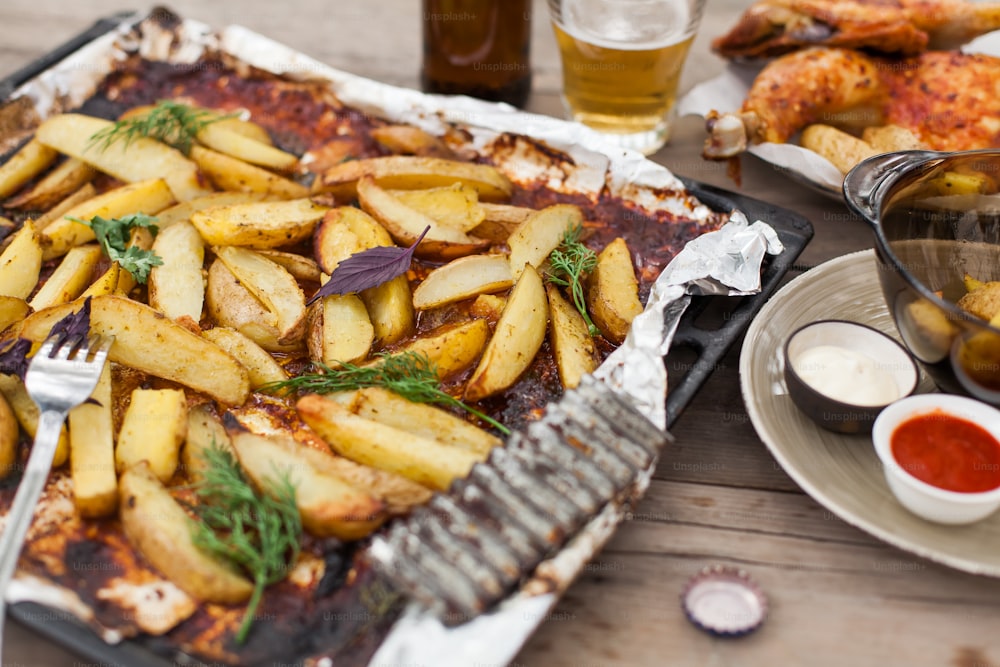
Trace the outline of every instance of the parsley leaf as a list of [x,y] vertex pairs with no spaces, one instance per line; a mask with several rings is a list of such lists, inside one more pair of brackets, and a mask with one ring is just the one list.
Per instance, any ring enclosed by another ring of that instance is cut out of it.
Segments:
[[137,282],[145,284],[148,279],[151,268],[163,264],[163,260],[151,250],[146,250],[134,245],[129,245],[131,229],[147,227],[154,236],[158,230],[155,217],[139,213],[117,218],[107,219],[96,215],[89,221],[67,215],[68,219],[84,224],[92,228],[97,239],[110,259],[119,263],[120,267],[130,272]]

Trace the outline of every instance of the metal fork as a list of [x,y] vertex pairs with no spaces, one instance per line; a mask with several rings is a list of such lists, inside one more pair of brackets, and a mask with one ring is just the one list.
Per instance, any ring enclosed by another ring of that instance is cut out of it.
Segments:
[[31,360],[25,379],[25,388],[40,410],[34,443],[23,476],[16,493],[0,539],[0,657],[2,653],[3,626],[6,613],[6,595],[9,583],[15,571],[23,543],[34,514],[35,509],[49,473],[63,423],[70,409],[84,402],[96,387],[114,338],[93,335],[85,341],[82,337],[51,336],[41,346]]

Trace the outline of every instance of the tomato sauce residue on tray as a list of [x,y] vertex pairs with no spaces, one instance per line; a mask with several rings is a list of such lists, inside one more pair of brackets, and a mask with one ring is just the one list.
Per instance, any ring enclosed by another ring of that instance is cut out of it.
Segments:
[[971,493],[987,491],[1000,487],[1000,442],[984,428],[973,422],[939,411],[909,418],[894,430],[891,439],[893,456],[902,468],[918,479],[938,488],[956,492]]

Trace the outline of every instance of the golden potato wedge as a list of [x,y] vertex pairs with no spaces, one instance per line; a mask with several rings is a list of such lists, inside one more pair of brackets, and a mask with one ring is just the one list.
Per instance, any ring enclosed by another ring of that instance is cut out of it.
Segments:
[[185,441],[182,447],[180,465],[189,480],[193,483],[198,483],[203,479],[202,474],[208,466],[205,457],[205,451],[214,448],[224,449],[236,457],[236,453],[232,448],[230,438],[221,420],[210,403],[203,403],[192,407],[188,410]]
[[311,258],[292,252],[270,249],[257,249],[259,254],[279,265],[291,274],[296,280],[317,283],[321,281],[322,272],[316,262]]
[[159,231],[152,245],[152,250],[162,260],[162,264],[151,269],[148,281],[148,304],[175,321],[185,316],[196,323],[200,321],[204,304],[205,288],[205,278],[203,274],[204,252],[204,243],[196,228],[189,222],[179,222]]
[[431,271],[424,280],[413,291],[413,305],[418,310],[430,309],[483,294],[503,291],[510,288],[515,282],[508,258],[503,255],[472,255],[459,258]]
[[562,386],[567,389],[576,387],[583,376],[593,372],[600,363],[595,343],[590,335],[586,321],[576,308],[564,297],[556,286],[550,284],[545,287],[548,299],[550,322],[550,340]]
[[25,300],[21,298],[12,296],[0,295],[0,332],[4,331],[11,325],[24,319],[30,310]]
[[426,234],[413,253],[419,257],[440,260],[446,260],[475,253],[488,247],[488,241],[471,237],[459,230],[441,224],[420,212],[404,204],[386,190],[381,188],[370,177],[364,177],[358,182],[357,189],[359,202],[362,208],[380,223],[399,245],[410,246],[427,230]]
[[217,123],[211,123],[202,128],[197,135],[197,140],[209,148],[219,152],[242,160],[248,163],[280,171],[291,171],[298,162],[298,157],[294,155],[241,133],[233,130],[231,126]]
[[509,237],[535,210],[528,207],[482,202],[478,204],[485,214],[485,220],[469,232],[474,236],[487,239],[495,243],[504,243]]
[[485,212],[479,204],[477,191],[456,181],[453,185],[421,190],[392,190],[388,192],[407,206],[422,213],[444,226],[468,232],[485,220]]
[[556,204],[537,211],[528,217],[506,240],[510,249],[509,262],[515,277],[520,276],[524,266],[529,264],[539,269],[553,250],[559,246],[568,232],[583,224],[583,214],[578,206],[566,204]]
[[510,387],[531,363],[544,341],[548,320],[548,307],[545,290],[539,274],[532,264],[525,264],[522,272],[497,323],[494,333],[485,347],[482,357],[465,388],[464,396],[467,401],[477,401]]
[[444,444],[467,450],[485,459],[493,448],[504,443],[500,438],[441,408],[432,405],[413,402],[389,390],[379,387],[369,387],[347,392],[327,396],[345,406],[353,414],[410,432],[420,436],[436,440]]
[[186,435],[187,423],[187,406],[184,391],[175,389],[139,389],[134,390],[123,420],[115,450],[115,463],[119,474],[141,461],[147,461],[151,472],[161,481],[167,483],[173,476],[179,462],[180,449]]
[[[443,326],[408,342],[396,351],[400,353],[411,352],[425,356],[436,369],[438,378],[443,380],[470,367],[483,352],[489,337],[489,326],[485,320],[474,319],[462,323]],[[381,362],[377,359],[370,363],[376,364]]]
[[417,436],[406,431],[355,415],[334,400],[317,395],[307,395],[297,400],[296,409],[306,423],[338,453],[359,463],[399,474],[433,489],[444,491],[448,489],[454,480],[466,477],[474,464],[483,458],[464,449],[449,446],[432,439]]
[[191,157],[202,171],[220,190],[254,192],[263,193],[285,199],[305,198],[309,193],[309,189],[305,186],[263,168],[213,150],[196,145],[191,148]]
[[1000,312],[1000,281],[988,281],[966,293],[956,303],[959,307],[980,318],[988,321]]
[[73,481],[74,503],[80,515],[89,518],[114,516],[118,505],[118,481],[115,462],[115,437],[112,414],[111,364],[106,363],[95,389],[91,395],[96,402],[81,404],[68,413],[70,474]]
[[985,282],[974,277],[968,273],[963,274],[963,284],[967,292],[970,292],[976,289],[985,285]]
[[95,240],[94,232],[89,226],[71,219],[76,218],[88,221],[97,216],[108,219],[117,218],[136,213],[155,215],[161,210],[173,204],[175,200],[165,180],[160,179],[132,183],[115,188],[83,202],[66,212],[63,217],[53,221],[41,232],[45,259],[55,258],[64,254],[72,247]]
[[831,126],[823,124],[814,124],[806,127],[801,133],[800,144],[805,148],[817,153],[826,159],[845,174],[861,161],[881,152],[870,144],[848,133]]
[[[332,273],[338,263],[352,254],[369,248],[393,245],[391,236],[376,220],[362,210],[352,207],[338,207],[328,211],[316,232],[313,246],[317,261],[326,273]],[[375,344],[383,346],[393,344],[411,334],[414,328],[415,320],[411,289],[406,276],[398,276],[392,280],[361,292],[360,296],[368,312],[369,320],[374,328]]]
[[503,310],[506,304],[506,297],[490,294],[482,294],[477,296],[470,308],[469,312],[471,316],[484,319],[489,323],[495,324]]
[[304,529],[319,537],[333,536],[343,540],[358,540],[372,533],[387,517],[384,504],[366,491],[355,487],[336,476],[320,470],[302,452],[308,448],[289,437],[265,436],[244,431],[231,434],[232,445],[238,456],[240,465],[257,486],[264,489],[274,488],[284,474],[295,488],[295,498]]
[[79,114],[67,113],[53,116],[42,122],[35,132],[38,141],[60,152],[82,160],[97,169],[128,183],[163,178],[177,201],[184,201],[207,194],[212,191],[201,184],[196,164],[179,151],[159,141],[144,137],[137,137],[132,142],[117,141],[108,145],[91,139],[94,135],[111,127],[112,121]]
[[364,360],[369,354],[375,339],[374,329],[363,301],[358,295],[349,294],[325,296],[315,310],[308,345],[311,358],[320,361],[329,367],[336,367],[346,363],[354,363]]
[[76,158],[68,158],[61,163],[28,189],[4,202],[5,207],[11,209],[31,210],[42,211],[47,210],[66,198],[93,179],[97,172],[91,166]]
[[118,293],[118,286],[121,281],[121,274],[122,270],[117,262],[112,262],[106,271],[85,289],[79,298],[83,298],[97,296],[107,294],[114,294]]
[[14,234],[9,243],[0,256],[0,295],[27,299],[37,285],[43,259],[43,250],[40,236],[30,219],[25,221],[21,229]]
[[279,343],[287,343],[301,340],[305,332],[306,307],[304,294],[292,275],[279,265],[249,249],[231,246],[217,246],[212,249],[218,259],[223,262],[236,279],[273,314]]
[[861,139],[873,147],[877,152],[882,153],[906,150],[914,150],[927,148],[917,135],[907,128],[896,125],[885,125],[883,126],[868,126],[863,129]]
[[385,505],[385,511],[388,516],[406,515],[413,507],[424,504],[430,500],[433,494],[432,490],[399,474],[367,466],[331,452],[324,440],[322,444],[326,452],[309,447],[302,448],[297,452],[309,461],[319,472],[337,477],[355,488],[362,489]]
[[[34,438],[38,428],[39,410],[37,405],[30,397],[22,381],[17,376],[0,374],[0,392],[14,413],[19,424],[30,437]],[[64,423],[61,429],[59,439],[52,463],[53,467],[59,467],[67,461],[69,450],[67,430]]]
[[190,220],[208,244],[260,248],[272,248],[295,244],[309,237],[327,209],[307,198],[284,201],[267,201],[210,208],[194,212]]
[[5,397],[0,392],[0,479],[6,478],[15,468],[18,458],[19,433],[20,429],[16,416]]
[[458,181],[476,190],[481,201],[507,200],[512,192],[512,184],[504,174],[492,166],[430,157],[406,156],[384,156],[343,162],[333,166],[324,172],[314,181],[313,192],[328,192],[346,201],[354,198],[357,194],[356,187],[359,180],[367,176],[382,188],[391,189],[423,189],[450,185]]
[[209,555],[196,547],[194,541],[195,523],[144,461],[143,462],[124,471],[119,481],[120,515],[123,530],[128,540],[147,561],[170,581],[194,598],[207,602],[234,604],[246,601],[253,591],[253,584],[228,564]]
[[29,302],[32,309],[36,311],[71,301],[81,294],[90,285],[94,271],[103,255],[102,248],[94,243],[71,248],[50,276]]
[[586,292],[586,305],[591,318],[604,337],[613,342],[620,343],[624,340],[633,319],[643,308],[638,296],[638,282],[635,275],[630,252],[623,238],[619,237],[606,246],[598,256],[597,266],[590,277]]
[[455,157],[454,153],[440,138],[414,126],[406,125],[387,125],[371,129],[370,136],[393,153],[452,159]]
[[[116,337],[108,356],[113,361],[167,380],[171,380],[230,405],[242,404],[249,393],[249,379],[247,371],[237,360],[216,345],[169,319],[147,305],[117,295],[103,295],[91,299],[91,333]],[[79,308],[80,303],[72,302],[34,313],[26,318],[20,329],[20,336],[39,342],[46,338],[52,326],[62,318]]]
[[36,139],[30,139],[13,154],[4,164],[0,165],[0,199],[8,197],[48,168],[58,158],[58,152]]
[[209,266],[205,298],[205,308],[209,316],[217,325],[230,327],[242,333],[266,350],[273,352],[294,352],[301,348],[302,341],[279,342],[281,334],[277,326],[277,319],[233,274],[222,261],[217,259]]
[[87,183],[68,195],[62,200],[54,205],[48,210],[34,220],[37,230],[42,231],[53,222],[62,218],[74,207],[84,202],[97,196],[97,190],[92,183]]
[[202,336],[214,343],[237,359],[248,371],[251,390],[267,384],[287,379],[288,375],[282,366],[266,351],[249,338],[234,329],[226,327],[216,327],[202,331]]
[[243,136],[268,145],[273,145],[273,141],[268,131],[263,126],[253,121],[237,117],[219,118],[212,125],[224,128],[228,130],[239,134]]
[[212,208],[260,202],[267,199],[268,195],[256,192],[224,191],[210,194],[173,205],[157,213],[157,225],[161,230],[178,222],[190,222],[191,216],[196,212]]

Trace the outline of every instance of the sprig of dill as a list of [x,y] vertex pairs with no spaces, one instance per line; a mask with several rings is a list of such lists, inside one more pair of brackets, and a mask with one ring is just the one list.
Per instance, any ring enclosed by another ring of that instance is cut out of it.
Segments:
[[214,443],[203,451],[202,456],[207,465],[201,481],[193,487],[200,502],[192,508],[200,519],[194,537],[195,544],[206,552],[229,561],[246,571],[253,578],[254,588],[236,637],[237,642],[243,643],[247,637],[266,587],[283,579],[299,555],[302,526],[296,503],[296,490],[287,475],[280,476],[272,487],[259,494],[246,477],[234,455]]
[[221,115],[215,112],[168,100],[160,100],[149,112],[130,118],[117,121],[112,125],[92,135],[87,146],[97,146],[102,150],[119,141],[124,141],[127,146],[140,137],[152,138],[170,145],[188,155],[198,133],[206,126],[223,119],[232,117],[236,114]]
[[598,261],[596,253],[581,242],[580,238],[583,229],[582,225],[575,225],[565,231],[559,246],[549,254],[549,270],[546,276],[549,282],[567,288],[575,306],[586,322],[591,336],[599,335],[599,331],[587,312],[583,283],[587,275],[595,269]]
[[379,363],[363,366],[348,363],[332,368],[320,362],[312,362],[321,372],[302,374],[296,377],[264,385],[262,389],[273,392],[282,391],[312,392],[322,394],[353,390],[368,387],[382,387],[394,392],[413,402],[437,404],[459,408],[489,424],[502,434],[509,435],[510,431],[506,426],[441,389],[435,366],[426,355],[411,350],[397,354],[383,353]]

